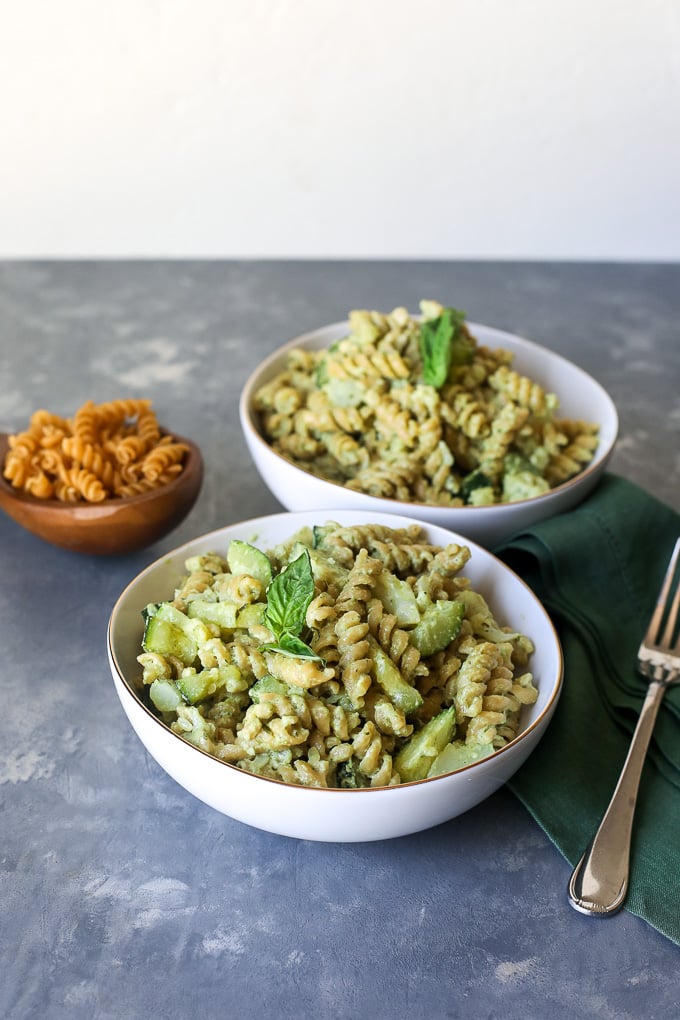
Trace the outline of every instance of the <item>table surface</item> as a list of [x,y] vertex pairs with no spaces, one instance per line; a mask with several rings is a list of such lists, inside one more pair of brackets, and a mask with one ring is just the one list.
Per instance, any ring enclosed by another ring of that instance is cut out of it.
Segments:
[[677,947],[628,912],[595,921],[572,911],[565,897],[570,867],[512,794],[504,789],[461,817],[424,833],[380,843],[334,845],[276,837],[222,816],[180,789],[149,757],[121,711],[104,653],[107,618],[119,593],[144,565],[186,540],[230,523],[281,509],[252,468],[237,420],[238,391],[262,356],[299,333],[343,318],[352,307],[414,307],[426,296],[465,308],[470,319],[520,333],[579,363],[608,389],[620,411],[621,436],[611,467],[680,510],[679,373],[680,267],[667,265],[354,262],[7,262],[0,267],[0,430],[18,430],[38,406],[69,415],[85,400],[149,395],[162,421],[201,444],[208,469],[199,502],[180,528],[153,547],[119,558],[82,557],[45,544],[0,513],[0,683],[4,698],[0,768],[0,1015],[12,1018],[116,1018],[214,1016],[373,1018],[658,1018],[680,1016]]

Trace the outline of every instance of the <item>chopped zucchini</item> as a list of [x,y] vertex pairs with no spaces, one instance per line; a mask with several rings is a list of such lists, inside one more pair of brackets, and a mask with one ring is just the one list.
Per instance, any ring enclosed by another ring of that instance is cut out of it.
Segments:
[[188,664],[195,659],[197,652],[197,644],[178,627],[171,623],[153,616],[147,622],[143,642],[143,648],[148,652],[153,652],[167,656],[173,656]]
[[245,574],[257,579],[266,589],[272,578],[272,571],[271,564],[267,556],[253,545],[240,540],[235,539],[230,542],[227,554],[227,563],[232,574],[237,575]]
[[505,455],[503,459],[503,469],[505,473],[522,473],[527,471],[540,476],[540,472],[536,469],[528,458],[522,454],[517,452],[512,452]]
[[163,713],[170,713],[175,711],[182,702],[182,696],[176,685],[172,681],[165,679],[155,679],[149,687],[149,695],[150,699],[157,710]]
[[427,774],[429,777],[458,770],[494,753],[494,748],[492,744],[476,745],[468,745],[461,741],[455,741],[446,745],[434,760]]
[[416,600],[415,593],[407,581],[399,579],[396,575],[385,571],[379,576],[374,591],[375,595],[381,600],[386,611],[395,616],[400,627],[411,627],[417,625],[420,620],[420,614]]
[[199,619],[207,623],[214,624],[223,629],[233,629],[237,627],[238,607],[235,603],[224,601],[213,602],[198,598],[191,601],[187,607],[187,615],[191,618]]
[[218,667],[204,669],[197,672],[186,672],[179,676],[175,682],[178,689],[185,701],[190,704],[194,704],[212,695],[224,685],[225,679]]
[[238,613],[236,619],[236,628],[247,628],[263,625],[264,615],[266,607],[265,603],[253,603],[243,607]]
[[290,562],[292,562],[305,552],[308,554],[313,576],[315,581],[329,585],[343,586],[347,578],[349,571],[337,563],[328,552],[317,548],[311,548],[303,543],[297,542],[291,551]]
[[297,542],[290,557],[291,561],[300,555],[303,550],[308,553],[312,570],[315,580],[341,586],[345,583],[349,570],[335,559],[333,549],[324,547],[325,536],[330,529],[326,526],[316,525],[311,530],[311,542]]
[[196,657],[199,645],[210,639],[213,635],[204,622],[198,619],[191,619],[170,603],[165,602],[157,605],[148,605],[144,611],[145,627],[143,646],[145,651],[166,655],[172,655],[180,659],[187,665],[191,665]]
[[323,388],[327,394],[332,404],[341,407],[358,407],[365,398],[366,390],[365,386],[353,379],[342,379],[332,378],[323,384]]
[[269,673],[262,677],[250,688],[249,695],[253,703],[259,703],[262,694],[272,693],[286,695],[289,689],[285,683]]
[[503,478],[503,501],[508,503],[530,498],[543,494],[551,489],[548,481],[540,476],[533,468],[522,471],[514,471],[506,473]]
[[465,606],[462,601],[455,600],[451,601],[439,601],[432,603],[426,607],[418,624],[410,633],[410,640],[423,656],[428,656],[444,649],[458,636],[465,613]]
[[181,627],[155,614],[146,616],[145,630],[142,644],[145,651],[152,652],[167,656],[173,656],[188,664],[194,661],[197,654],[198,647],[195,641],[185,633]]
[[212,602],[201,599],[195,599],[187,606],[187,615],[191,618],[198,619],[208,624],[216,625],[224,630],[233,630],[237,628],[247,628],[262,624],[265,610],[265,603],[255,603],[247,605],[240,609],[236,603],[225,601]]
[[326,535],[336,530],[335,525],[315,525],[313,528],[313,549],[319,549],[323,548]]
[[450,706],[432,718],[404,744],[396,756],[394,763],[402,782],[409,782],[426,778],[433,763],[440,753],[453,737],[456,723],[454,706]]
[[405,680],[398,668],[380,646],[375,639],[369,636],[368,638],[374,663],[374,674],[376,683],[395,706],[403,711],[407,715],[412,713],[422,706],[423,700],[419,692]]

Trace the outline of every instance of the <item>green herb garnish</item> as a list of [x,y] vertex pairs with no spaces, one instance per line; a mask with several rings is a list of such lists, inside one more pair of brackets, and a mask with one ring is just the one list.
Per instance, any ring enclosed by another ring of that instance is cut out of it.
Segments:
[[452,364],[465,364],[470,362],[473,352],[472,348],[462,329],[466,317],[464,312],[453,308],[445,308],[440,316],[434,319],[424,320],[421,324],[419,342],[421,356],[423,364],[423,379],[425,383],[439,389],[446,381]]
[[298,637],[284,632],[275,643],[266,644],[260,647],[263,650],[273,651],[286,656],[298,658],[306,658],[321,662],[323,661],[307,644]]
[[264,616],[264,624],[274,634],[275,642],[261,646],[266,650],[269,650],[296,657],[312,658],[318,661],[323,661],[299,636],[306,623],[306,612],[314,596],[314,579],[308,549],[301,554],[273,579],[267,590],[267,603]]

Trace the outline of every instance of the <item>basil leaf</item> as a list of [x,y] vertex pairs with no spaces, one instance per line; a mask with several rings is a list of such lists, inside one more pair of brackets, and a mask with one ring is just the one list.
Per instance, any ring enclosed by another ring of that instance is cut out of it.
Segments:
[[295,636],[299,634],[305,624],[306,611],[314,595],[314,581],[309,554],[306,550],[273,579],[267,590],[267,604],[264,616],[264,623],[274,634],[278,642],[284,634]]
[[313,651],[310,646],[299,638],[287,632],[280,635],[277,643],[266,644],[260,647],[265,651],[271,651],[288,656],[309,659],[323,663],[325,661]]
[[453,308],[445,308],[440,316],[431,320],[426,320],[421,323],[419,342],[423,366],[423,379],[426,384],[439,388],[445,383],[452,364],[463,364],[469,362],[472,356],[472,349],[461,329],[466,316],[464,312]]

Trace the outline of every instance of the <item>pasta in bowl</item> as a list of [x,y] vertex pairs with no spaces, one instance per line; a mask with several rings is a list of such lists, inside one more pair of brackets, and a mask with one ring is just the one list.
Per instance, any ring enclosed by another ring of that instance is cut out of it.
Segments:
[[217,810],[246,823],[283,835],[327,841],[376,840],[418,831],[460,814],[500,787],[522,763],[543,734],[557,703],[562,683],[562,656],[552,623],[534,595],[517,576],[483,548],[441,528],[400,516],[337,510],[331,515],[315,512],[279,514],[244,522],[198,538],[152,564],[121,594],[109,621],[108,650],[113,679],[128,720],[153,757],[185,789]]
[[618,430],[617,412],[610,398],[594,379],[559,355],[515,335],[466,321],[462,313],[434,302],[421,302],[421,315],[415,317],[400,307],[387,314],[356,310],[346,322],[336,323],[290,341],[258,366],[244,385],[240,405],[241,425],[250,453],[265,483],[287,509],[346,507],[405,514],[451,528],[491,547],[514,532],[577,504],[597,483],[613,450]]
[[148,400],[119,399],[96,405],[89,400],[68,419],[42,409],[33,413],[26,429],[10,434],[0,433],[0,507],[20,525],[46,541],[73,551],[94,554],[122,554],[141,548],[166,535],[184,519],[194,505],[202,484],[204,460],[196,443],[161,428]]

